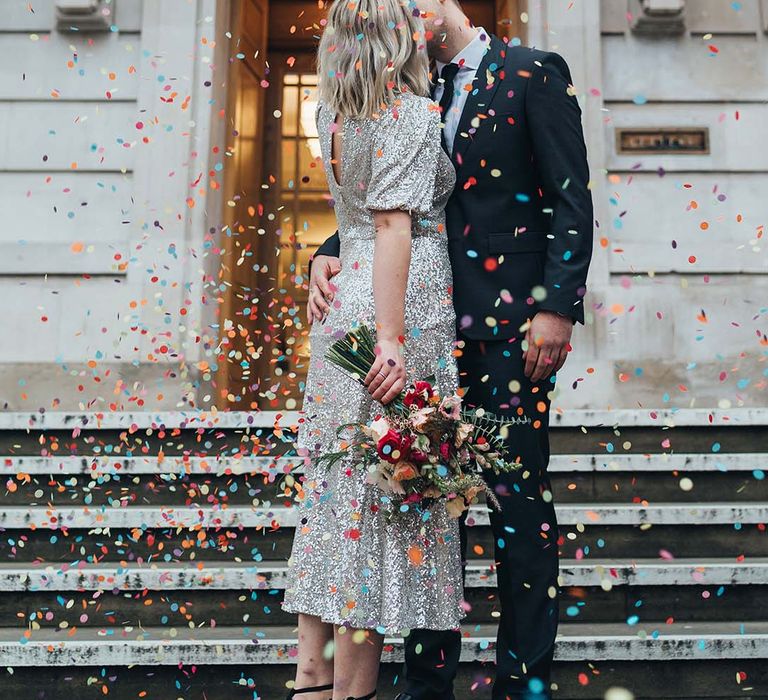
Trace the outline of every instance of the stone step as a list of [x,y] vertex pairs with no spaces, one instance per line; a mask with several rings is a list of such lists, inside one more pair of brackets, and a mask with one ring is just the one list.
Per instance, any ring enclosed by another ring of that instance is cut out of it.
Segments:
[[[35,700],[89,700],[105,696],[113,700],[135,700],[139,698],[169,700],[283,700],[294,677],[294,668],[288,664],[247,665],[142,666],[90,666],[0,667],[0,681],[6,697],[27,700],[30,688],[35,688]],[[768,665],[761,659],[704,659],[700,660],[632,661],[556,661],[553,666],[553,687],[555,700],[603,700],[631,696],[617,693],[616,688],[631,688],[636,700],[740,700],[744,698],[763,700],[768,696]],[[490,700],[493,669],[488,663],[460,663],[455,685],[455,696],[460,700]],[[397,693],[404,690],[403,667],[401,663],[384,663],[380,670],[377,700],[393,700]]]
[[[191,562],[186,564],[118,565],[93,565],[52,567],[0,565],[0,627],[17,627],[22,620],[33,626],[54,627],[117,625],[206,625],[213,621],[222,626],[248,624],[258,627],[296,624],[296,616],[283,612],[280,605],[286,583],[286,566],[281,562],[245,565],[217,561],[208,566]],[[666,620],[701,622],[740,619],[747,608],[751,621],[768,620],[768,559],[743,562],[713,560],[702,564],[698,562],[646,561],[607,561],[593,562],[564,560],[561,568],[560,621],[585,623]],[[488,562],[467,565],[465,595],[469,608],[466,624],[485,624],[497,621],[500,613],[495,572]]]
[[[17,562],[60,562],[75,565],[80,562],[213,561],[233,561],[254,562],[284,560],[289,556],[294,532],[288,527],[251,528],[238,526],[229,528],[191,529],[169,525],[159,528],[107,528],[99,526],[89,530],[68,528],[56,529],[7,530],[0,534],[0,559]],[[765,525],[722,524],[718,525],[684,524],[658,525],[606,525],[598,524],[560,526],[559,548],[562,557],[579,559],[604,558],[711,558],[762,557],[768,550],[768,536]],[[494,540],[489,527],[469,527],[467,531],[468,544],[467,556],[471,561],[493,556]]]
[[[13,490],[5,492],[3,503],[8,506],[60,505],[65,506],[110,506],[115,502],[130,506],[184,506],[189,503],[202,502],[211,505],[227,504],[251,506],[254,501],[288,505],[293,490],[282,476],[271,479],[257,472],[252,474],[226,475],[181,474],[173,473],[131,475],[127,474],[73,475],[19,477],[13,481]],[[687,476],[680,472],[592,472],[552,473],[551,484],[555,502],[561,505],[584,503],[659,503],[672,501],[681,503],[710,502],[768,502],[768,479],[757,479],[748,471],[719,472],[707,471]]]
[[[23,565],[7,562],[0,564],[0,592],[132,590],[193,590],[200,589],[223,590],[279,590],[285,587],[287,565],[282,562],[252,563],[215,561],[202,563],[122,563],[109,565],[80,563],[76,565]],[[751,558],[740,561],[718,559],[638,560],[561,560],[560,586],[597,587],[608,589],[618,586],[697,586],[768,585],[768,558]],[[496,586],[496,573],[491,561],[468,563],[466,570],[465,587],[470,588],[491,588]]]
[[[302,469],[301,462],[294,457],[274,456],[211,456],[207,457],[183,455],[145,456],[28,456],[8,455],[0,458],[5,474],[52,475],[85,475],[122,474],[131,475],[154,474],[221,475],[263,473],[277,476],[291,472],[300,473]],[[768,458],[765,453],[747,453],[724,453],[600,454],[552,454],[548,469],[550,473],[592,472],[603,473],[628,472],[757,472],[758,476],[768,469]]]
[[[213,528],[224,527],[287,528],[294,527],[296,522],[296,509],[292,507],[246,506],[222,506],[194,505],[175,507],[149,506],[125,506],[117,502],[112,506],[85,506],[77,507],[55,506],[9,506],[0,511],[0,527],[10,530],[45,528],[50,529],[72,528],[83,529],[106,528]],[[638,526],[659,525],[747,525],[768,523],[768,503],[743,504],[739,503],[662,503],[658,504],[615,504],[608,505],[562,504],[556,506],[558,522],[561,526],[622,525]],[[471,526],[488,526],[489,512],[483,505],[470,508],[467,524]]]
[[[167,411],[82,412],[74,413],[41,409],[37,412],[0,412],[0,430],[18,430],[151,429],[248,429],[295,425],[301,416],[297,411],[225,411],[211,410]],[[674,408],[666,409],[582,409],[552,410],[550,422],[553,428],[579,428],[595,426],[652,427],[666,429],[677,427],[702,427],[706,428],[768,425],[768,409],[759,407],[738,407],[727,409]]]
[[[282,611],[283,590],[246,588],[229,590],[199,589],[169,590],[126,591],[118,589],[56,592],[48,591],[27,592],[21,597],[16,593],[0,593],[0,627],[16,627],[24,623],[32,627],[70,627],[130,625],[140,626],[181,625],[205,626],[213,623],[224,626],[248,624],[260,629],[277,625],[296,625],[296,616]],[[749,621],[768,621],[768,586],[721,586],[714,587],[694,586],[619,586],[606,591],[600,588],[568,587],[561,588],[559,618],[562,623],[615,623],[631,621],[654,622],[712,622],[744,619],[744,610],[749,610]],[[465,595],[469,610],[466,625],[496,623],[501,615],[498,594],[495,588],[466,588]]]
[[[172,665],[292,664],[295,660],[295,627],[138,627],[124,626],[109,628],[79,628],[59,630],[0,629],[0,655],[4,666],[123,666],[135,664]],[[592,625],[564,624],[560,626],[556,648],[556,660],[563,661],[645,660],[652,661],[717,659],[768,659],[768,622],[722,622],[657,625],[597,624]],[[495,625],[475,625],[463,631],[461,662],[493,661],[495,654]],[[402,639],[393,637],[386,639],[382,659],[385,663],[402,661]]]
[[[28,591],[23,594],[0,592],[0,627],[58,628],[116,626],[207,626],[213,624],[220,626],[250,625],[255,629],[296,624],[297,617],[282,610],[283,590],[245,587],[238,589],[168,589],[123,590],[107,588],[97,591]],[[563,587],[560,595],[559,620],[563,623],[618,623],[635,622],[663,624],[668,621],[683,622],[725,622],[735,620],[768,621],[768,585],[736,586],[637,586],[616,586],[608,591],[598,587]],[[496,623],[500,618],[501,611],[497,590],[493,588],[466,588],[464,593],[468,608],[467,625]]]

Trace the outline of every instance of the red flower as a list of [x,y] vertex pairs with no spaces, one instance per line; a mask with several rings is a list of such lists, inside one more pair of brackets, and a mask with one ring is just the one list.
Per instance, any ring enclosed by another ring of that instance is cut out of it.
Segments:
[[425,453],[417,449],[415,449],[410,451],[410,461],[417,465],[423,464],[427,462],[429,458],[428,454]]
[[439,450],[440,456],[447,461],[450,456],[450,445],[446,442],[440,443]]
[[430,398],[434,396],[435,392],[431,384],[425,381],[417,381],[407,390],[403,400],[404,404],[409,407],[415,407],[419,409],[426,407]]
[[410,435],[397,433],[394,429],[390,429],[385,436],[380,439],[377,445],[377,450],[380,458],[394,464],[407,458],[413,439]]

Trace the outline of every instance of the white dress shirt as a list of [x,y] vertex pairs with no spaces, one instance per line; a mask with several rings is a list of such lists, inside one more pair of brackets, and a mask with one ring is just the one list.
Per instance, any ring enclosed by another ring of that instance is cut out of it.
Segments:
[[[478,27],[476,36],[449,62],[460,65],[454,83],[455,95],[445,117],[444,135],[449,154],[453,152],[454,142],[461,116],[478,69],[490,43],[490,36],[482,27]],[[438,104],[444,92],[443,83],[439,82],[436,87],[434,98]],[[438,77],[446,64],[436,60],[436,66]]]

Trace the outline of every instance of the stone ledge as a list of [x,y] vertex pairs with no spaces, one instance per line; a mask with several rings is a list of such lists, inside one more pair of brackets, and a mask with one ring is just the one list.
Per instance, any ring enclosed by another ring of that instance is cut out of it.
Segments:
[[[28,633],[25,629],[0,629],[0,655],[5,666],[110,666],[121,665],[295,664],[296,641],[294,629],[289,627],[251,628],[123,628],[81,628],[56,632],[45,628]],[[768,659],[768,623],[731,623],[646,624],[634,626],[623,624],[560,624],[555,657],[558,661],[640,660],[657,661],[703,659]],[[466,628],[462,643],[461,662],[492,662],[495,657],[495,625],[474,625]],[[386,639],[382,659],[385,663],[402,661],[402,640],[394,637]]]
[[[57,474],[98,476],[104,474],[146,475],[169,473],[194,475],[241,474],[269,472],[273,474],[302,473],[301,460],[295,457],[248,456],[232,457],[213,455],[209,457],[168,455],[162,457],[152,456],[23,456],[14,455],[0,457],[3,472],[9,474],[53,475]],[[552,473],[591,472],[599,473],[684,471],[689,472],[750,472],[765,468],[766,453],[699,453],[619,454],[603,453],[599,454],[551,454],[548,471]]]
[[[0,412],[0,430],[53,429],[136,429],[159,428],[221,428],[225,429],[272,428],[276,423],[285,428],[298,424],[300,413],[296,411],[228,412],[210,411],[126,412],[94,412],[74,413],[48,411],[44,412]],[[739,426],[768,425],[768,408],[735,408],[729,409],[635,409],[598,410],[584,409],[553,410],[551,414],[551,427],[586,427],[609,426],[636,427],[676,427]]]
[[[0,527],[8,529],[111,528],[173,528],[259,527],[266,528],[295,527],[297,510],[293,507],[245,506],[224,507],[191,505],[182,507],[146,506],[113,507],[109,506],[8,506],[0,510]],[[748,524],[768,523],[768,503],[666,503],[649,505],[633,504],[556,504],[557,519],[560,525],[693,525]],[[489,524],[489,515],[486,506],[478,505],[471,508],[467,522],[469,526],[485,526]]]
[[[283,563],[206,562],[202,567],[199,563],[123,564],[84,564],[75,566],[0,564],[0,591],[11,592],[123,590],[264,590],[280,590],[285,588],[287,565]],[[728,585],[768,585],[768,558],[751,558],[740,562],[722,559],[701,560],[683,559],[669,561],[657,560],[560,560],[561,586],[587,586]],[[496,587],[496,575],[491,562],[467,564],[465,584],[467,588]]]

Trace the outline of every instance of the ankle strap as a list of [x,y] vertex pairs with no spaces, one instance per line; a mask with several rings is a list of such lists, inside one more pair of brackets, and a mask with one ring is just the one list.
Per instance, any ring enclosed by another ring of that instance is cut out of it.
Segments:
[[346,700],[371,700],[376,695],[377,691],[375,688],[374,690],[364,696],[358,697],[351,697],[351,696]]
[[309,687],[298,689],[292,689],[289,694],[288,699],[292,698],[296,695],[311,692],[316,692],[328,690],[333,690],[333,684],[328,684],[326,685]]

